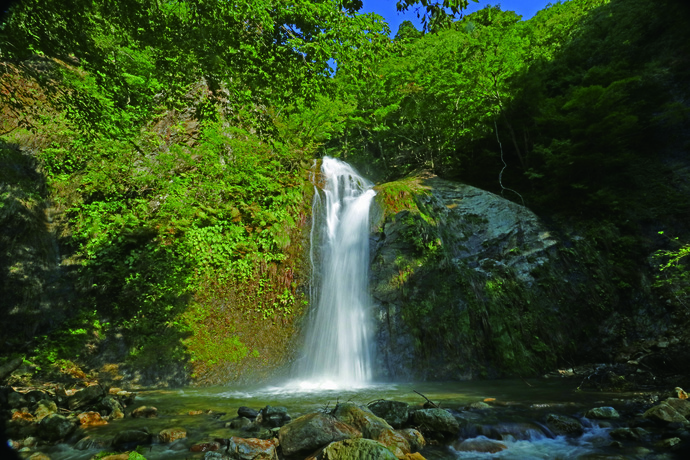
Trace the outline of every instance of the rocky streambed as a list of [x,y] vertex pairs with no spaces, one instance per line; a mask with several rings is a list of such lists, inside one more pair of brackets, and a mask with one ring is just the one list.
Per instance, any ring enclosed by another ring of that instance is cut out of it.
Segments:
[[[290,460],[510,458],[647,459],[687,458],[690,445],[690,401],[679,391],[624,393],[578,393],[564,390],[564,398],[553,399],[558,390],[540,381],[526,382],[485,383],[483,397],[478,389],[483,384],[475,382],[472,392],[456,383],[428,387],[428,393],[383,385],[374,390],[314,392],[297,395],[298,390],[287,387],[268,389],[259,399],[256,392],[203,391],[198,389],[142,391],[136,392],[96,385],[74,390],[49,385],[38,388],[3,387],[0,391],[0,402],[11,449],[21,458],[42,459],[243,459],[281,459]],[[528,392],[522,397],[511,397],[512,387],[523,385]]]

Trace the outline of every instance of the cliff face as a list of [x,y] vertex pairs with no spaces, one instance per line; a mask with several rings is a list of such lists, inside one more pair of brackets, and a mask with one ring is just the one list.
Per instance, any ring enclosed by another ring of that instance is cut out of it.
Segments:
[[[563,363],[587,359],[606,359],[608,350],[601,346],[614,338],[616,331],[602,331],[602,323],[628,306],[629,299],[622,299],[615,272],[603,253],[582,236],[546,226],[530,209],[471,186],[422,175],[379,186],[377,200],[380,207],[373,220],[372,247],[372,290],[375,306],[378,369],[388,378],[436,380],[533,374]],[[650,305],[648,280],[637,300],[637,305]],[[641,274],[640,290],[645,284],[645,274]]]

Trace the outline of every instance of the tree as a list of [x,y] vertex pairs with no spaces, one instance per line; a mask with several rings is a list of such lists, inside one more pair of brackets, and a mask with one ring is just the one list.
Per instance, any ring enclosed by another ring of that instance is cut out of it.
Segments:
[[[415,9],[418,18],[421,18],[424,30],[434,32],[450,25],[453,19],[456,15],[460,14],[462,10],[468,6],[469,0],[446,0],[440,1],[418,0],[398,0],[396,4],[397,10],[404,12],[411,8]],[[477,3],[478,0],[471,0]],[[420,4],[420,6],[414,6]]]

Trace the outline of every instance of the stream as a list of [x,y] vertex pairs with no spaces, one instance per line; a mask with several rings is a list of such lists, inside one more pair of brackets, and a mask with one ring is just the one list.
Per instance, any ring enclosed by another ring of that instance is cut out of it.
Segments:
[[[609,431],[619,425],[618,420],[598,421],[583,418],[583,413],[592,407],[613,406],[621,413],[620,425],[624,426],[633,418],[645,396],[641,393],[610,393],[577,391],[577,381],[561,379],[536,379],[532,380],[503,380],[479,382],[372,384],[350,389],[334,389],[314,388],[298,380],[282,386],[189,388],[169,390],[154,389],[138,391],[136,399],[126,412],[143,405],[157,407],[157,418],[141,419],[127,417],[102,426],[88,427],[77,436],[107,439],[124,430],[146,428],[154,434],[166,428],[181,427],[187,431],[187,437],[169,444],[156,443],[146,447],[143,453],[147,459],[180,459],[203,458],[205,454],[189,452],[193,444],[234,436],[249,437],[248,433],[226,427],[237,415],[238,407],[245,406],[258,410],[268,405],[285,407],[293,420],[303,414],[331,409],[339,402],[352,402],[363,405],[382,399],[402,401],[419,408],[425,403],[425,397],[444,408],[463,414],[463,418],[474,420],[473,426],[461,429],[456,442],[426,446],[420,453],[427,459],[494,458],[510,459],[597,458],[674,458],[664,454],[660,457],[649,457],[653,452],[651,447],[640,442],[617,443],[609,435]],[[554,436],[543,423],[549,413],[575,416],[583,422],[584,434],[577,436]],[[508,448],[498,453],[460,452],[453,448],[463,439],[484,436],[500,440]],[[89,459],[103,448],[77,450],[72,443],[53,446],[46,450],[52,460]],[[472,408],[468,406],[487,400],[490,407]]]

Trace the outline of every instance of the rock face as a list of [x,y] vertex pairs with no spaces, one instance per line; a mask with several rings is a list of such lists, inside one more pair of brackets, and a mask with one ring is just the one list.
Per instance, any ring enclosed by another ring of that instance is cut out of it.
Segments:
[[383,376],[399,380],[443,380],[534,373],[553,366],[560,356],[579,353],[586,349],[582,342],[617,302],[609,275],[596,267],[604,265],[599,254],[578,236],[556,235],[529,209],[487,191],[430,176],[417,177],[376,186],[378,208],[372,213],[371,276],[378,369]]

